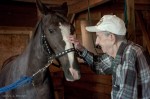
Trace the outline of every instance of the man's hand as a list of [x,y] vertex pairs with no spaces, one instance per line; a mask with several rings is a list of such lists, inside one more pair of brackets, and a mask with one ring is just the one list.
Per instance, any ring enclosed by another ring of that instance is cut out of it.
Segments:
[[82,52],[85,48],[81,45],[81,44],[76,38],[74,35],[70,35],[68,38],[69,41],[74,44],[75,48],[76,49]]

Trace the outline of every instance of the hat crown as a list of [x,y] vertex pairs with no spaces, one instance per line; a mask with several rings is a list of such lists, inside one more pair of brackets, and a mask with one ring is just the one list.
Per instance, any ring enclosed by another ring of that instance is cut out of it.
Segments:
[[123,21],[124,20],[122,20],[115,15],[104,15],[97,24],[97,28],[99,28],[101,30],[110,32],[116,34],[121,35],[125,35],[126,31],[125,25]]
[[96,25],[97,26],[92,26],[86,27],[86,30],[90,32],[97,32],[106,31],[119,35],[125,35],[126,33],[126,29],[124,21],[115,15],[104,15]]

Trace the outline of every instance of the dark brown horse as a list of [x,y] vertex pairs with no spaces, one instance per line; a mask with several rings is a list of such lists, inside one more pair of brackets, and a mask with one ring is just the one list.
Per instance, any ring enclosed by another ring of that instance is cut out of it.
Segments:
[[[72,33],[73,33],[72,29],[73,27],[69,22],[66,17],[67,12],[67,6],[68,5],[64,4],[60,7],[56,8],[48,8],[39,1],[37,0],[37,5],[40,11],[44,14],[40,21],[38,23],[34,32],[33,36],[24,52],[16,58],[8,63],[4,66],[0,73],[0,88],[1,88],[10,84],[20,79],[21,77],[26,76],[32,76],[38,71],[42,68],[48,63],[49,59],[56,58],[59,62],[62,67],[65,76],[67,81],[72,81],[80,79],[80,74],[78,64],[73,50],[70,51],[68,49],[74,48],[72,47],[74,46],[67,41],[67,37]],[[0,93],[0,99],[55,99],[54,95],[54,91],[52,82],[49,71],[47,68],[45,71],[39,72],[33,77],[32,82],[16,88],[16,89],[11,90],[6,92]],[[66,54],[64,55],[59,55],[62,57],[58,57],[59,53],[62,52],[61,54]],[[65,50],[66,50],[70,52],[65,52]],[[55,56],[56,53],[58,56]]]

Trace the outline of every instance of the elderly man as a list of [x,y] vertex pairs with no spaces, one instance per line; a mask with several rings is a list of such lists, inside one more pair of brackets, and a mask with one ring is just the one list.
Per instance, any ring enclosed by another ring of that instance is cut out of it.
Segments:
[[75,47],[79,52],[80,56],[87,62],[93,71],[98,74],[112,74],[112,85],[111,98],[114,99],[150,99],[150,57],[148,52],[143,48],[139,45],[125,39],[126,32],[126,28],[124,23],[123,20],[118,17],[114,15],[104,15],[96,25],[97,26],[92,26],[86,27],[86,30],[90,32],[96,32],[97,37],[96,38],[96,45],[100,46],[103,52],[103,53],[99,55],[95,55],[83,47],[80,43],[75,37],[71,35],[68,40],[73,43]]

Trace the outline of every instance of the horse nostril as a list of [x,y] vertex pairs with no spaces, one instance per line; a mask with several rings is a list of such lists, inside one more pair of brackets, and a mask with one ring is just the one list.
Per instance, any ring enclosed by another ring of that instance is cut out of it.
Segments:
[[79,72],[76,70],[72,68],[69,68],[69,70],[71,73],[74,79],[75,80],[76,80],[80,79]]

